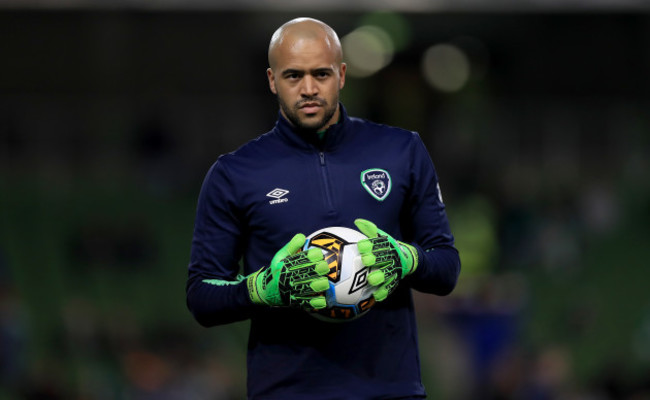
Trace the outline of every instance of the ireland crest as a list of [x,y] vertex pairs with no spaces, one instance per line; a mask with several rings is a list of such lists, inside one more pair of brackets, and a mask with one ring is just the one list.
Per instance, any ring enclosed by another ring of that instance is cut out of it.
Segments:
[[389,173],[385,170],[377,168],[367,169],[361,173],[361,181],[362,185],[370,195],[379,201],[384,201],[391,191],[391,179]]

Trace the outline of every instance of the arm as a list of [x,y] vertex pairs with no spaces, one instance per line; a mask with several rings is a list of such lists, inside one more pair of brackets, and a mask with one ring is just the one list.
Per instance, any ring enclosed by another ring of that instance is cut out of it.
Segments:
[[410,275],[405,278],[410,286],[419,291],[443,296],[451,293],[455,287],[460,271],[460,261],[458,251],[452,246],[442,246],[430,249],[426,251],[416,244],[413,245],[418,251],[420,264],[416,270]]
[[243,232],[240,215],[236,207],[232,183],[222,162],[218,160],[207,173],[199,195],[191,250],[186,289],[187,306],[199,323],[204,326],[211,326],[243,320],[250,317],[255,307],[249,298],[245,280],[238,278],[239,267],[238,262],[243,253]]
[[418,291],[440,295],[447,295],[455,288],[460,271],[460,260],[458,252],[454,246],[454,240],[449,224],[441,194],[437,175],[433,164],[426,149],[419,136],[415,136],[412,151],[412,177],[410,202],[403,212],[402,225],[402,231],[405,235],[404,239],[416,248],[418,253],[418,266],[413,273],[406,277],[408,284]]
[[202,187],[198,202],[187,287],[187,305],[197,321],[204,326],[212,326],[246,319],[251,316],[256,307],[262,306],[302,308],[306,310],[323,308],[327,305],[322,292],[330,286],[325,275],[330,271],[321,251],[316,249],[300,252],[305,240],[304,234],[296,234],[291,241],[279,249],[268,265],[245,277],[236,274],[239,270],[238,261],[241,257],[245,240],[243,219],[240,214],[235,189],[224,165],[217,162],[209,172]]
[[455,287],[460,270],[460,261],[448,223],[434,167],[419,137],[414,135],[411,156],[411,180],[409,196],[400,216],[400,222],[403,241],[397,240],[370,221],[362,219],[355,220],[355,224],[368,239],[358,242],[358,248],[364,264],[372,269],[367,278],[369,284],[378,287],[373,294],[376,301],[383,301],[394,291],[403,279],[416,290],[441,295],[449,294]]
[[200,280],[188,281],[187,288],[187,305],[196,320],[203,326],[207,327],[244,320],[250,317],[254,306],[249,297],[245,282],[240,280],[231,281],[219,280],[214,280],[220,282],[212,284]]

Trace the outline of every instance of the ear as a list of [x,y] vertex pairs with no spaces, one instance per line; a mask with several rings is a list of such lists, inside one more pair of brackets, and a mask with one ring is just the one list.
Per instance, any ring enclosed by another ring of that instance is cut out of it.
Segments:
[[340,78],[339,89],[343,89],[343,88],[345,84],[345,77],[347,66],[345,63],[341,63],[339,70]]
[[267,76],[270,90],[272,93],[277,95],[277,91],[275,85],[275,79],[273,71],[271,68],[267,68],[266,73],[267,71]]

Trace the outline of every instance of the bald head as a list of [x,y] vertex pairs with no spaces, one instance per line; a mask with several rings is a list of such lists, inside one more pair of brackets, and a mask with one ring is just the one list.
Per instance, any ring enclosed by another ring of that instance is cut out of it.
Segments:
[[332,52],[337,63],[342,63],[342,51],[340,42],[337,34],[331,27],[321,21],[311,18],[297,18],[287,22],[277,29],[272,36],[269,46],[268,53],[268,60],[270,68],[275,69],[279,55],[280,49],[286,47],[292,47],[294,44],[304,40],[322,40],[325,44],[328,50]]
[[340,115],[339,108],[339,93],[345,83],[346,64],[342,62],[342,53],[340,41],[334,30],[323,22],[309,18],[298,18],[285,23],[272,36],[268,53],[270,67],[266,69],[270,90],[277,96],[282,115],[295,127],[304,131],[322,131],[338,121]]

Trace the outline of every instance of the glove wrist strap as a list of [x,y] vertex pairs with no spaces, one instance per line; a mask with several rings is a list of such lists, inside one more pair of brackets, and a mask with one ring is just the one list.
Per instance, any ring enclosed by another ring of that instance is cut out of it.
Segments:
[[246,283],[250,300],[255,304],[266,304],[263,300],[258,291],[258,287],[257,283],[258,275],[263,271],[261,270],[252,274],[246,279]]
[[412,263],[410,268],[405,275],[409,275],[413,273],[416,269],[418,265],[419,258],[417,249],[413,246],[402,242],[398,242],[402,251],[409,254],[409,259]]

